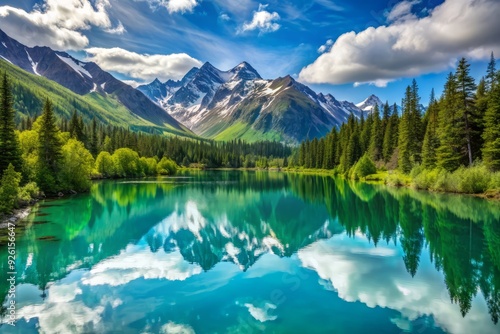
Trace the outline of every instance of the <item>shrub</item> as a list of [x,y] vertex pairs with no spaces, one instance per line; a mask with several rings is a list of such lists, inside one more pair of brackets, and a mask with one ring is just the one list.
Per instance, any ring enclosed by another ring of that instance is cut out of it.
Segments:
[[163,157],[157,165],[157,173],[161,175],[171,175],[175,174],[177,170],[177,166],[175,162],[165,157]]
[[38,198],[40,195],[40,190],[36,183],[34,182],[30,182],[25,185],[19,189],[18,200],[23,203],[28,203],[34,199]]
[[353,170],[351,176],[352,177],[356,179],[359,178],[363,178],[371,174],[375,174],[377,172],[376,167],[373,161],[369,158],[367,154],[364,154],[355,165]]
[[440,171],[439,169],[427,170],[424,169],[419,173],[413,177],[413,179],[412,186],[418,189],[432,189],[436,183]]
[[389,173],[385,179],[385,183],[388,185],[393,186],[398,186],[396,187],[407,185],[410,183],[410,178],[407,176],[403,174],[396,172],[391,172],[393,173]]
[[489,185],[488,184],[488,189],[493,190],[500,190],[500,172],[496,172],[491,175],[491,179]]
[[486,191],[490,182],[491,178],[491,172],[483,165],[475,165],[468,168],[461,167],[456,171],[452,173],[452,179],[456,178],[455,182],[458,182],[458,191],[464,193],[482,193]]

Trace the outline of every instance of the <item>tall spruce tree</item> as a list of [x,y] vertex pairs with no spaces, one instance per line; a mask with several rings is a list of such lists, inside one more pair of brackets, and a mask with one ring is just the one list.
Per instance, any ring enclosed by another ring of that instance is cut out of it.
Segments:
[[412,166],[411,155],[412,157],[412,140],[416,140],[413,138],[411,138],[413,132],[412,129],[412,90],[409,85],[406,89],[405,96],[402,102],[403,108],[402,116],[399,124],[398,151],[399,149],[398,164],[398,168],[404,173],[410,173]]
[[70,121],[68,130],[69,130],[71,136],[76,139],[82,142],[86,141],[85,140],[84,128],[83,119],[78,114],[76,110],[74,110],[72,117]]
[[95,158],[96,158],[99,152],[98,145],[98,134],[97,123],[95,117],[92,120],[91,126],[90,145],[89,150],[94,157]]
[[439,127],[438,136],[440,145],[437,151],[437,165],[449,171],[452,171],[456,169],[461,165],[462,157],[461,151],[462,151],[464,141],[463,134],[463,120],[458,111],[457,81],[454,74],[450,73],[446,82],[443,96],[439,104]]
[[2,84],[0,88],[0,178],[11,163],[16,171],[20,172],[22,168],[22,163],[20,145],[15,130],[16,129],[15,122],[15,112],[13,108],[13,99],[9,79],[6,73],[3,73]]
[[410,145],[409,143],[410,157],[412,163],[416,163],[421,161],[421,150],[424,133],[425,129],[422,128],[422,118],[420,104],[420,97],[418,91],[418,87],[417,83],[415,79],[413,79],[411,87],[410,101],[409,106],[409,111],[410,115],[409,120]]
[[486,86],[486,92],[490,92],[491,91],[496,80],[496,73],[497,75],[496,66],[496,61],[494,55],[492,51],[490,61],[487,68],[486,82],[485,80]]
[[41,117],[40,128],[38,134],[39,142],[38,153],[37,182],[40,188],[44,191],[51,193],[57,192],[59,190],[59,184],[58,175],[61,167],[62,153],[61,149],[62,145],[59,138],[59,133],[60,131],[56,124],[56,120],[52,108],[52,104],[50,100],[46,99]]
[[373,117],[373,113],[372,113],[367,116],[366,120],[364,120],[364,117],[362,113],[362,118],[360,124],[360,136],[359,140],[360,144],[360,148],[362,153],[363,154],[369,150],[369,147],[372,134],[373,122],[374,118]]
[[500,74],[496,74],[496,80],[492,82],[492,88],[489,94],[488,106],[484,118],[484,130],[483,134],[484,144],[482,151],[484,163],[493,171],[500,171],[500,77],[499,79]]
[[470,74],[470,65],[465,58],[461,58],[458,65],[456,73],[458,106],[459,112],[463,118],[464,130],[463,132],[465,136],[467,157],[469,165],[473,164],[472,140],[475,136],[474,129],[478,127],[476,125],[480,120],[475,118],[474,112],[475,94],[476,86],[474,80]]
[[427,110],[427,123],[426,130],[423,143],[422,152],[422,163],[425,168],[430,169],[436,167],[436,152],[439,146],[438,132],[439,114],[439,107],[437,102],[434,96],[434,90],[432,90],[429,106]]
[[384,136],[387,125],[388,125],[391,113],[390,107],[388,102],[387,100],[383,107],[382,118],[382,136]]
[[373,161],[379,161],[382,157],[382,153],[383,139],[382,126],[379,111],[378,105],[375,105],[372,112],[372,118],[373,120],[371,134],[369,147],[368,151],[369,155]]

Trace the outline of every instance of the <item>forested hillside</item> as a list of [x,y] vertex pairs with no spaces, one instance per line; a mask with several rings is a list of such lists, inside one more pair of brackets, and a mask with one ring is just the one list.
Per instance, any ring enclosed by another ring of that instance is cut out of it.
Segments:
[[190,132],[185,132],[169,127],[158,126],[133,114],[111,95],[103,95],[96,92],[81,96],[54,82],[43,77],[31,74],[11,64],[0,58],[0,73],[7,73],[10,79],[13,98],[13,106],[16,111],[16,123],[21,123],[29,118],[33,119],[40,115],[45,99],[49,98],[52,102],[54,112],[58,118],[69,120],[75,110],[79,112],[87,124],[94,117],[100,124],[126,126],[133,131],[145,131],[150,133],[167,134],[186,136],[195,136]]
[[419,188],[463,192],[483,192],[488,189],[500,189],[500,117],[500,73],[496,69],[496,62],[493,53],[485,76],[477,84],[470,74],[470,65],[464,57],[460,60],[455,71],[449,74],[442,97],[436,98],[432,92],[429,106],[424,114],[421,106],[418,86],[415,80],[406,90],[402,102],[402,116],[397,115],[397,105],[391,106],[386,103],[382,110],[377,107],[365,118],[357,119],[352,114],[347,123],[343,124],[339,131],[335,128],[325,138],[304,141],[290,162],[294,165],[309,168],[335,169],[336,172],[354,177],[364,177],[375,172],[375,165],[382,170],[397,170],[401,174],[391,173],[388,178],[389,183],[401,184],[410,183]]

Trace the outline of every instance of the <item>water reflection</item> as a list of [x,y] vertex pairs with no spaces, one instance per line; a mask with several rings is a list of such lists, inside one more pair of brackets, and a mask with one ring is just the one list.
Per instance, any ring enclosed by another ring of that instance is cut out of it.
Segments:
[[[141,331],[158,332],[178,331],[204,333],[235,331],[249,332],[302,330],[306,332],[363,332],[367,329],[398,333],[402,330],[415,332],[494,333],[499,331],[498,320],[500,309],[500,208],[498,204],[471,197],[434,194],[335,180],[328,177],[242,172],[199,172],[180,178],[159,179],[152,182],[101,182],[94,185],[90,194],[61,201],[41,203],[25,234],[18,242],[18,326],[25,332],[109,332],[122,327],[124,333]],[[347,318],[358,315],[367,321],[342,322],[342,313]],[[2,251],[0,269],[6,273],[6,254]],[[4,297],[8,291],[3,278],[0,285]],[[331,318],[332,308],[337,310],[339,318]],[[13,332],[3,324],[0,331]],[[328,320],[318,323],[318,316]]]

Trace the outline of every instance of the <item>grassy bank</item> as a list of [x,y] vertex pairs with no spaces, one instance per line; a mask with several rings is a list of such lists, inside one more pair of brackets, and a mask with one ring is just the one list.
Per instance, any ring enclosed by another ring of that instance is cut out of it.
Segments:
[[[390,186],[399,187],[406,187],[414,189],[436,192],[440,192],[462,194],[470,194],[486,198],[495,199],[500,200],[500,172],[492,172],[483,165],[479,164],[470,167],[462,167],[453,172],[449,172],[443,169],[437,169],[427,170],[420,166],[414,167],[409,175],[396,171],[389,171],[379,170],[375,173],[370,174],[364,177],[355,179],[363,182],[372,183],[382,183]],[[336,170],[293,168],[287,168],[282,170],[291,173],[338,176],[348,178],[352,178],[352,173],[342,174]]]

